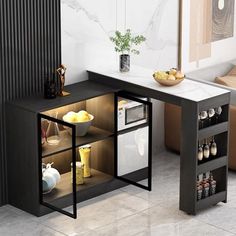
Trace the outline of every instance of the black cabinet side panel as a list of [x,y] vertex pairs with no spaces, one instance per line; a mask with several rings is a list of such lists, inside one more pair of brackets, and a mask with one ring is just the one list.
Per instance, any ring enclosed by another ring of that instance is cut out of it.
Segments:
[[61,45],[60,12],[60,0],[0,0],[0,206],[8,202],[7,187],[7,163],[6,150],[5,123],[4,104],[7,101],[42,92],[45,74],[51,75],[61,62]]
[[6,144],[6,148],[8,171],[7,175],[8,177],[8,203],[16,207],[24,210],[33,214],[38,215],[39,211],[39,189],[38,158],[38,139],[37,114],[12,106],[7,104],[5,109],[6,113]]

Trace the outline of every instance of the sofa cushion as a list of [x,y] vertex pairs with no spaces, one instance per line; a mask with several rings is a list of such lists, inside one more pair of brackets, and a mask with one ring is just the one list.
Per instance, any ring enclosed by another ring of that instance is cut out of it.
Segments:
[[[235,74],[235,76],[230,75],[229,77],[229,75],[222,77],[217,77],[215,80],[216,83],[229,87],[234,88],[236,88],[236,74]],[[235,69],[232,70],[235,70],[234,72],[231,72],[234,73],[235,72],[236,73],[236,67]]]
[[229,70],[231,71],[226,75],[231,76],[236,76],[236,67],[235,65],[232,69],[233,70]]

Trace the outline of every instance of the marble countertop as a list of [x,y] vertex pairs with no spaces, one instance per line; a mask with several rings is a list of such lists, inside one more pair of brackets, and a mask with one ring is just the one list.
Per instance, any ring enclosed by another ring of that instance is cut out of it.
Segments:
[[86,71],[92,72],[106,76],[118,80],[145,87],[146,88],[153,89],[160,92],[173,95],[174,96],[192,101],[198,102],[214,97],[225,94],[230,92],[228,90],[202,83],[186,79],[181,83],[175,86],[169,87],[163,86],[158,83],[153,79],[152,75],[154,70],[132,65],[130,72],[124,73],[120,73],[117,68],[113,66],[106,67],[89,67]]

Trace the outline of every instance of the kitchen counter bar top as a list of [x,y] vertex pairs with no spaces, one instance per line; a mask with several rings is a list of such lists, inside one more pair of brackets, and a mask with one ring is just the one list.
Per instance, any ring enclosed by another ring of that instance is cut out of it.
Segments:
[[225,94],[230,93],[228,90],[194,81],[186,79],[181,83],[175,86],[167,87],[161,85],[154,80],[152,76],[153,70],[137,66],[132,66],[130,72],[126,73],[121,73],[114,67],[109,67],[105,68],[99,67],[89,68],[88,70],[90,79],[97,82],[103,83],[110,86],[118,87],[122,89],[126,89],[130,91],[163,101],[172,103],[178,105],[180,105],[182,99],[197,102],[203,101],[211,98]]

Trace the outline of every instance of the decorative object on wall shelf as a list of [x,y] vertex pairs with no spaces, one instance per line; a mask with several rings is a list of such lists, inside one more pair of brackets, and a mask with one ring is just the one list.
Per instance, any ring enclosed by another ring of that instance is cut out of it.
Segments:
[[48,76],[47,76],[45,81],[44,84],[44,98],[48,99],[52,99],[56,98],[57,94],[57,90],[55,80],[55,78],[51,78]]
[[51,166],[55,163],[48,163],[47,165],[44,163],[42,163],[42,181],[43,193],[46,194],[51,192],[56,186],[60,181],[61,177],[60,174],[57,169],[56,169]]
[[[63,121],[71,123],[75,125],[76,125],[76,136],[85,136],[87,133],[89,129],[89,128],[92,124],[92,122],[94,118],[95,117],[87,112],[87,111],[82,110],[77,113],[72,111],[67,113],[67,114],[63,116]],[[69,133],[71,134],[71,129],[68,129]]]
[[59,68],[56,70],[60,78],[60,84],[59,93],[58,91],[59,96],[67,96],[71,93],[69,93],[65,91],[64,92],[65,78],[65,74],[67,69],[65,65],[61,64]]
[[115,51],[119,53],[121,53],[120,58],[120,72],[128,72],[130,69],[130,53],[133,53],[137,55],[140,54],[139,50],[135,49],[134,46],[137,46],[144,42],[146,39],[145,37],[141,35],[133,36],[130,29],[127,29],[125,33],[123,35],[120,31],[116,31],[114,37],[110,37],[110,39],[115,45]]
[[90,163],[91,149],[91,145],[84,145],[79,148],[79,152],[81,160],[81,162],[84,166],[84,176],[85,178],[90,177],[91,177],[91,170]]
[[180,83],[184,80],[185,76],[182,72],[174,68],[173,68],[168,71],[158,71],[154,72],[153,77],[159,84],[166,86],[172,86],[176,85]]

